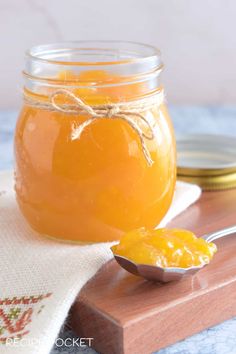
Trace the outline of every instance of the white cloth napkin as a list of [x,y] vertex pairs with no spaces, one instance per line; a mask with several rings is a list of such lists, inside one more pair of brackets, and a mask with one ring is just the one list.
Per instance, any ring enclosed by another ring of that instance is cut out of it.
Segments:
[[[110,249],[111,242],[84,246],[58,243],[42,237],[32,230],[25,221],[18,210],[14,197],[12,173],[0,173],[0,354],[48,354],[53,345],[55,340],[72,304],[82,287],[97,271],[100,267],[112,257]],[[194,185],[178,182],[173,203],[168,213],[160,225],[163,226],[174,217],[198,199],[201,193],[200,188]]]

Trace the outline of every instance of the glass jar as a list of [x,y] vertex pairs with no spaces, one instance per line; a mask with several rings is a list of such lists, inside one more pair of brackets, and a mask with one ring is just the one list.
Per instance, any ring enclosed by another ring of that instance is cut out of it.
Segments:
[[172,125],[164,101],[163,89],[160,83],[160,75],[162,64],[159,51],[151,46],[134,43],[110,41],[82,41],[34,47],[26,53],[26,63],[24,73],[24,103],[17,124],[15,136],[16,180],[15,186],[18,204],[23,214],[33,229],[42,234],[65,241],[88,242],[99,242],[117,240],[124,232],[141,227],[152,228],[158,224],[167,212],[172,200],[176,178],[176,159],[175,142]]

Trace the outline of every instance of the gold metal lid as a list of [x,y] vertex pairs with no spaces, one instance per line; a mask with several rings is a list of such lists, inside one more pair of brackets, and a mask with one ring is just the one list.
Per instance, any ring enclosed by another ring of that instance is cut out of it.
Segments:
[[191,183],[197,184],[205,190],[222,190],[227,189],[236,188],[236,173],[232,173],[228,174],[219,176],[187,176],[179,175],[178,173],[178,180],[180,180]]
[[232,188],[236,187],[236,137],[225,136],[197,134],[195,135],[188,135],[180,137],[177,141],[177,147],[178,167],[177,169],[178,179],[184,181],[197,184],[205,190],[219,190]]

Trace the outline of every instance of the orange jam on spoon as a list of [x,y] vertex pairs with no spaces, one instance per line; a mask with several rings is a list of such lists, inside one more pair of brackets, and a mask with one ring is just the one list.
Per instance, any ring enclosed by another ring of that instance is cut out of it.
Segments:
[[142,228],[125,234],[121,239],[119,244],[112,247],[112,250],[114,254],[124,257],[138,264],[144,264],[158,266],[163,268],[172,267],[188,268],[208,264],[217,250],[215,243],[209,243],[203,239],[196,237],[191,231],[180,229],[167,229],[165,228],[153,230]]

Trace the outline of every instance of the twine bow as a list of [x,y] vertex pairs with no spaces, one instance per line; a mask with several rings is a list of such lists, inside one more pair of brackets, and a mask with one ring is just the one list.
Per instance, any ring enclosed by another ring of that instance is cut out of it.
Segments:
[[[155,106],[159,106],[164,100],[164,95],[163,91],[159,91],[156,95],[136,101],[116,104],[96,105],[92,106],[85,103],[80,98],[70,91],[66,89],[59,89],[52,93],[49,103],[42,103],[38,102],[33,104],[32,99],[27,96],[24,98],[27,104],[59,112],[70,114],[81,114],[86,113],[91,117],[89,118],[74,128],[71,136],[72,140],[79,139],[84,129],[98,119],[121,119],[129,124],[139,137],[143,153],[147,161],[148,165],[152,165],[153,163],[150,153],[145,143],[145,139],[152,140],[154,137],[153,127],[146,117],[142,113]],[[60,104],[55,101],[61,94],[71,99],[74,104]],[[134,118],[137,118],[142,121],[143,125],[143,129],[142,129]]]

